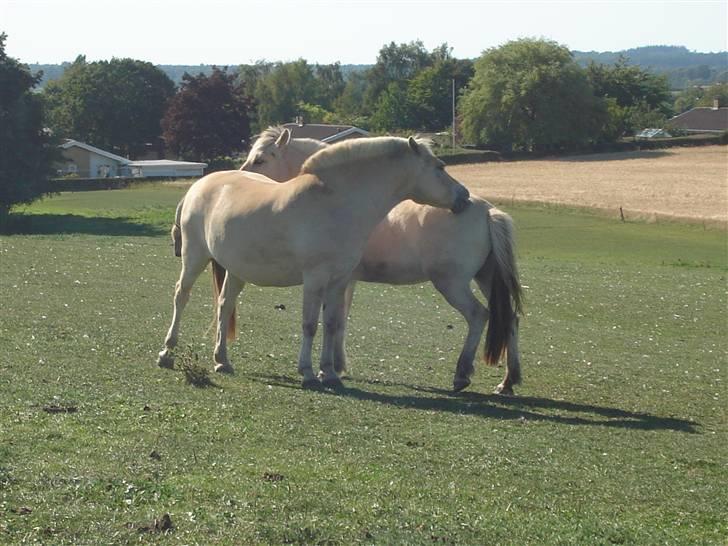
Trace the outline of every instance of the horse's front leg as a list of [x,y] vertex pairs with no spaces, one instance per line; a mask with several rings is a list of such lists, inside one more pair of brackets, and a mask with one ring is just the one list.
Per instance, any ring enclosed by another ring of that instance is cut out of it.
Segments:
[[324,386],[337,388],[343,386],[334,368],[335,357],[337,350],[337,344],[342,338],[345,320],[345,292],[348,284],[345,279],[330,284],[325,294],[323,316],[324,332],[320,363],[320,377]]
[[227,271],[225,277],[220,293],[217,304],[217,327],[216,342],[214,351],[215,371],[223,373],[231,373],[234,371],[227,354],[227,339],[233,340],[234,332],[229,330],[229,326],[232,315],[235,308],[237,297],[243,288],[245,283],[237,278]]
[[316,334],[323,296],[323,284],[313,275],[304,275],[302,321],[302,338],[298,364],[298,372],[302,375],[303,379],[302,384],[304,388],[316,387],[320,384],[312,369],[312,353],[313,341]]
[[346,333],[353,297],[356,281],[351,280],[346,288],[344,298],[343,323],[336,336],[334,350],[334,369],[339,377],[343,377],[348,370],[348,362],[345,347]]
[[195,252],[189,250],[183,257],[183,263],[180,277],[175,286],[175,290],[172,322],[165,339],[164,348],[159,354],[157,365],[164,368],[173,368],[174,364],[174,358],[173,351],[178,342],[179,331],[182,314],[189,300],[191,290],[195,282],[206,266],[208,259],[204,256],[197,256]]

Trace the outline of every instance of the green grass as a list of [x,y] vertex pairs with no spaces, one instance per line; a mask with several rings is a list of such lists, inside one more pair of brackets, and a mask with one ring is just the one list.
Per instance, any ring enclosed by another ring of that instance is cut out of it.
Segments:
[[[235,376],[209,376],[213,384],[197,388],[182,371],[159,370],[154,364],[171,316],[171,297],[178,270],[167,233],[181,188],[147,188],[62,195],[28,207],[9,235],[0,236],[0,543],[79,544],[167,543],[172,544],[725,544],[728,531],[726,362],[728,354],[726,231],[676,224],[619,223],[587,212],[554,207],[506,206],[518,227],[520,264],[528,302],[520,333],[525,381],[514,398],[491,395],[504,370],[481,365],[469,391],[454,397],[448,391],[466,327],[429,285],[406,287],[359,284],[347,344],[354,375],[342,393],[304,391],[295,372],[300,330],[301,290],[247,287],[240,298],[240,337],[230,348]],[[183,320],[181,350],[190,366],[211,365],[211,292],[208,273],[201,277]]]

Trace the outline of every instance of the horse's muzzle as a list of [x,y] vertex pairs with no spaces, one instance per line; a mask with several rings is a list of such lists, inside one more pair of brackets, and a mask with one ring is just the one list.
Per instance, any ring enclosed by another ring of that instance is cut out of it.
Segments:
[[461,191],[459,191],[455,201],[450,210],[453,214],[458,214],[462,212],[467,209],[471,202],[469,198],[470,196],[469,191],[463,187]]

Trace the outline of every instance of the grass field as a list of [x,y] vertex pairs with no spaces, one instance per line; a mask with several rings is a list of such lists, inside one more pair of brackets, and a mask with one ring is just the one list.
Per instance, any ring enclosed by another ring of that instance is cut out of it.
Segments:
[[[182,188],[145,186],[136,189],[60,195],[29,207],[0,244],[0,544],[642,544],[725,544],[728,537],[727,231],[696,225],[620,222],[564,206],[502,205],[517,221],[520,265],[527,298],[521,333],[524,381],[515,398],[491,395],[504,370],[480,365],[470,390],[454,397],[448,390],[465,331],[464,323],[430,286],[359,285],[347,341],[353,376],[340,393],[301,390],[295,369],[300,329],[300,289],[245,288],[239,304],[240,337],[230,348],[237,374],[212,378],[212,387],[194,388],[182,372],[159,369],[154,364],[170,319],[173,286],[180,268],[166,233]],[[208,273],[198,283],[182,324],[182,360],[211,367],[211,293]]]

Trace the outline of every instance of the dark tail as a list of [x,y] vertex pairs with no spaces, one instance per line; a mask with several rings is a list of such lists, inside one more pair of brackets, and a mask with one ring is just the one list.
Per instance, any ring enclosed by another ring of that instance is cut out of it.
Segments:
[[489,317],[486,335],[484,358],[488,364],[495,365],[505,353],[511,338],[514,315],[522,313],[522,292],[515,259],[515,244],[512,218],[495,207],[488,211],[489,230],[492,250],[483,267],[475,277],[488,299]]
[[184,202],[184,197],[177,206],[175,216],[175,220],[171,232],[171,234],[174,246],[174,252],[176,257],[181,257],[182,243],[182,235],[180,223],[181,213]]
[[[220,294],[226,275],[226,269],[213,259],[211,260],[212,268],[213,290],[213,306],[215,317],[217,316],[218,302]],[[228,324],[228,328],[226,334],[228,341],[232,341],[235,339],[236,329],[236,313],[234,308]]]

